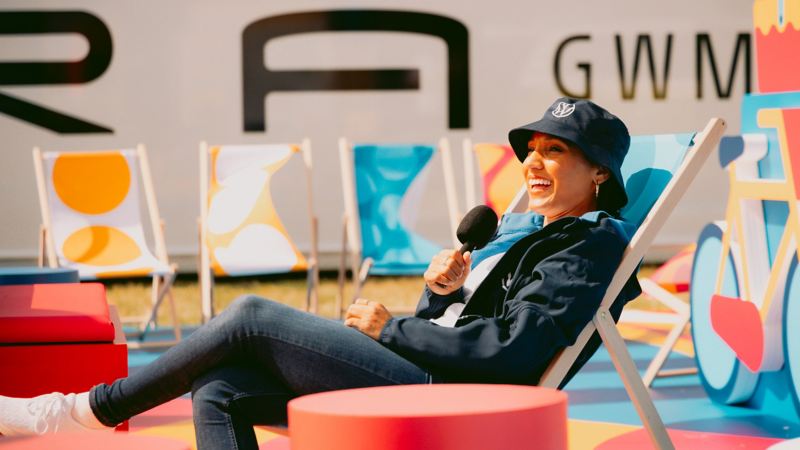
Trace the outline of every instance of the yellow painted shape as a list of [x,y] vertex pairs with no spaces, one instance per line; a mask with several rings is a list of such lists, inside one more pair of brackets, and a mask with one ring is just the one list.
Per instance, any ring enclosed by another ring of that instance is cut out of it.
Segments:
[[71,154],[67,153],[58,156],[53,166],[53,185],[56,193],[63,203],[74,210],[86,214],[100,214],[108,212],[117,207],[126,197],[131,185],[131,175],[129,166],[124,156],[119,151],[107,152]]
[[796,0],[784,0],[784,28],[790,24],[796,29],[800,29],[800,1]]
[[616,437],[641,429],[642,427],[628,425],[570,419],[568,422],[568,448],[571,450],[588,450],[593,449],[607,441]]
[[140,268],[128,270],[110,271],[99,272],[94,274],[97,278],[114,278],[137,277],[142,277],[150,275],[155,269],[151,267],[144,267]]
[[767,34],[772,26],[778,27],[779,12],[778,11],[778,0],[755,0],[753,6],[753,16],[754,28],[763,34]]
[[[624,340],[640,342],[659,347],[662,345],[673,325],[671,324],[648,324],[618,323],[617,327]],[[689,324],[683,334],[679,339],[672,350],[689,357],[694,357],[694,350],[689,329]]]
[[[207,233],[207,240],[211,267],[217,277],[228,275],[215,258],[214,253],[215,248],[227,248],[242,229],[253,224],[266,224],[272,226],[286,238],[296,255],[297,262],[291,270],[296,271],[307,270],[308,264],[303,254],[298,250],[281,221],[274,206],[268,181],[255,203],[254,207],[246,219],[234,229],[227,233],[221,234]],[[207,202],[210,208],[211,199],[224,188],[218,181],[216,173],[217,161],[222,147],[215,146],[210,148],[210,175],[209,192]],[[270,174],[270,178],[287,163],[292,154],[289,154],[284,158],[262,168]],[[300,152],[300,147],[296,145],[290,145],[293,154]]]
[[76,263],[98,266],[111,266],[123,264],[134,260],[141,255],[141,251],[136,242],[121,230],[106,226],[89,226],[76,231],[66,238],[62,246],[62,252],[65,258]]
[[[167,425],[160,425],[147,428],[133,432],[133,434],[148,436],[169,438],[185,442],[190,445],[192,450],[197,450],[194,426],[192,420],[178,422]],[[261,444],[280,436],[276,433],[270,432],[255,426],[256,441]]]
[[796,0],[784,0],[783,25],[780,25],[779,20],[780,13],[778,0],[756,0],[753,5],[753,21],[755,29],[765,35],[769,33],[772,26],[780,33],[784,32],[790,24],[796,29],[800,29],[800,1]]

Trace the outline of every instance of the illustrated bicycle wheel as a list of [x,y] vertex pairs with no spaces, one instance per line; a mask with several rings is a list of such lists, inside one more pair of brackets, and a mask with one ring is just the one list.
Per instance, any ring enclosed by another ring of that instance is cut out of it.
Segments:
[[784,301],[783,334],[784,358],[787,370],[791,392],[792,392],[796,409],[800,412],[800,268],[796,254],[789,271],[785,292]]
[[[735,353],[717,334],[712,327],[711,316],[711,303],[715,288],[722,255],[722,240],[723,230],[719,225],[712,223],[704,228],[699,238],[692,269],[690,288],[691,327],[697,365],[702,383],[709,397],[716,402],[727,404],[744,402],[752,396],[758,380],[758,374],[750,371],[737,357]],[[718,294],[730,297],[739,297],[737,274],[732,254],[728,251],[726,267],[721,290]]]

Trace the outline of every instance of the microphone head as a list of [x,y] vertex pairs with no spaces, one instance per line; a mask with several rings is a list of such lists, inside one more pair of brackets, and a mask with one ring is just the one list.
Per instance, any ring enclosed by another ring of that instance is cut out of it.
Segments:
[[468,250],[478,249],[486,245],[496,230],[498,221],[497,215],[490,207],[483,205],[478,205],[469,211],[464,217],[460,223],[457,230],[457,236],[460,242],[466,245],[461,248],[469,247]]

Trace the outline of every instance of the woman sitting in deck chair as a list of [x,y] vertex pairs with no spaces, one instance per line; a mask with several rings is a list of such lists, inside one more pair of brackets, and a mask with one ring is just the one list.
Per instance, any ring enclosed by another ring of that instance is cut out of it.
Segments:
[[[473,254],[447,250],[434,257],[424,276],[426,285],[414,317],[394,318],[377,302],[359,298],[349,309],[344,325],[253,296],[241,297],[217,317],[137,373],[79,394],[49,394],[31,399],[0,398],[0,432],[9,435],[110,427],[191,390],[198,448],[257,448],[253,424],[282,424],[286,419],[286,403],[296,396],[323,391],[380,385],[455,382],[536,384],[555,354],[574,341],[598,307],[635,227],[618,219],[620,210],[627,202],[620,169],[631,139],[622,121],[590,101],[563,98],[556,101],[538,121],[510,131],[509,140],[523,166],[530,212],[505,215],[490,243]],[[611,313],[618,317],[623,304],[640,293],[637,281],[631,277]],[[596,349],[597,343],[589,346],[573,371]]]

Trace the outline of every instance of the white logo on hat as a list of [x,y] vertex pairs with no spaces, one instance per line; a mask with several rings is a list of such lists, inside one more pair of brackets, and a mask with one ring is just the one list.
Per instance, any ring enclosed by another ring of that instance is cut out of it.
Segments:
[[556,108],[552,111],[552,115],[558,118],[566,117],[570,115],[574,112],[575,108],[575,104],[570,104],[563,102],[559,102]]

